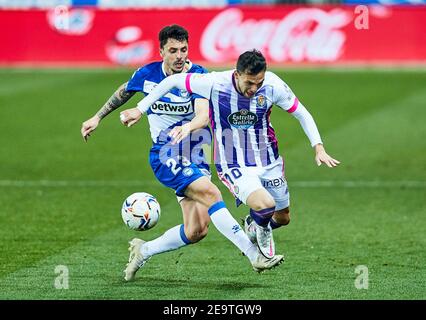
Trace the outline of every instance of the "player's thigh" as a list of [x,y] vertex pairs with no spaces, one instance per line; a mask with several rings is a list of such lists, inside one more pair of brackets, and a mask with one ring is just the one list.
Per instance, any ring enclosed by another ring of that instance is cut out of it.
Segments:
[[265,169],[260,177],[261,182],[263,187],[271,194],[275,201],[275,205],[276,211],[280,211],[290,206],[290,195],[287,182],[284,175],[283,162],[281,158],[276,162]]
[[252,193],[257,191],[261,189],[264,189],[258,175],[258,171],[254,168],[232,168],[219,173],[219,178],[222,182],[237,199],[243,203],[247,205],[247,199]]
[[202,204],[210,208],[214,204],[222,200],[222,196],[218,187],[214,184],[205,176],[200,178],[188,185],[185,191],[185,196]]

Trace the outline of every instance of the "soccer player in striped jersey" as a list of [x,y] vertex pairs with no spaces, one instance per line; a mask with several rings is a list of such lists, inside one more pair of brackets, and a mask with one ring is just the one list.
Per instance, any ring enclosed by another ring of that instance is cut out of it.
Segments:
[[210,119],[214,137],[214,158],[219,177],[234,195],[238,201],[250,206],[250,214],[245,219],[244,228],[252,242],[257,243],[260,252],[267,258],[274,257],[275,247],[271,230],[288,224],[290,220],[290,208],[289,193],[284,171],[284,162],[278,151],[278,143],[270,118],[273,105],[288,112],[299,121],[315,152],[315,160],[318,166],[324,163],[331,168],[336,167],[340,162],[327,154],[315,122],[311,115],[284,81],[272,72],[266,71],[266,62],[262,54],[256,50],[244,52],[238,59],[236,70],[217,72],[201,75],[194,74],[178,75],[166,79],[147,97],[138,104],[137,108],[129,109],[122,112],[130,125],[136,122],[155,100],[173,88],[185,89],[189,92],[196,93],[210,100]]
[[[184,223],[167,230],[162,236],[151,241],[145,241],[136,238],[130,241],[130,254],[129,263],[124,271],[126,281],[133,280],[137,271],[154,255],[173,250],[201,240],[206,236],[210,221],[248,257],[255,271],[263,271],[281,263],[283,256],[276,256],[271,259],[265,259],[261,256],[226,208],[219,190],[210,180],[210,172],[201,145],[211,141],[210,131],[206,128],[200,133],[195,131],[207,126],[209,117],[208,112],[208,101],[197,94],[189,93],[185,88],[172,90],[152,103],[147,111],[153,145],[150,151],[150,163],[156,177],[162,184],[175,190],[176,195],[182,209]],[[161,61],[150,63],[138,69],[127,83],[123,84],[99,111],[96,115],[83,123],[81,132],[85,141],[97,127],[103,118],[126,102],[138,91],[147,95],[164,79],[174,74],[195,73],[207,73],[203,67],[191,63],[188,59],[188,32],[178,24],[163,28],[159,33]],[[166,155],[168,161],[161,161],[161,152],[164,148],[172,152]]]

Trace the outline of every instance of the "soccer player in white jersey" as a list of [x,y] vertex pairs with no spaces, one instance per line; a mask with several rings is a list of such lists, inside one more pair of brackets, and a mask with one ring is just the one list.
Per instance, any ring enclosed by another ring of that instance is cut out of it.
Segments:
[[172,88],[185,89],[189,92],[196,93],[210,100],[210,117],[214,138],[214,158],[219,177],[235,196],[238,201],[250,206],[250,214],[245,220],[245,230],[253,242],[257,244],[260,251],[267,258],[273,257],[276,252],[271,230],[289,224],[290,218],[288,185],[285,179],[283,158],[279,154],[277,141],[274,130],[270,122],[270,115],[274,104],[297,118],[315,151],[315,160],[318,165],[323,163],[332,168],[341,163],[326,153],[317,127],[311,115],[293,93],[286,83],[273,73],[266,70],[266,62],[262,54],[256,50],[244,52],[239,58],[236,70],[217,72],[202,75],[192,74],[171,76],[163,82],[134,108],[123,111],[128,123],[133,124],[149,107],[159,97],[165,94]]
[[[168,230],[161,237],[148,242],[135,238],[130,243],[131,256],[125,272],[125,280],[132,280],[136,272],[153,255],[177,249],[183,246],[200,241],[207,233],[208,225],[211,219],[216,227],[241,250],[247,253],[255,271],[260,271],[274,267],[282,261],[282,255],[267,260],[258,255],[256,247],[251,245],[250,241],[226,209],[218,189],[209,179],[210,173],[199,142],[187,138],[192,131],[208,126],[208,101],[197,95],[176,89],[155,101],[147,112],[153,144],[150,153],[150,164],[158,180],[166,186],[174,189],[182,209],[184,223]],[[157,84],[170,75],[188,72],[193,73],[206,73],[205,69],[188,61],[188,32],[183,28],[176,25],[164,27],[159,33],[160,51],[163,61],[151,63],[137,70],[128,82],[122,85],[99,111],[91,118],[83,123],[81,133],[86,141],[104,117],[125,103],[138,91],[149,94]],[[179,152],[167,156],[167,163],[161,160],[161,150],[187,150],[186,154]],[[197,134],[196,138],[204,137],[211,138],[208,128],[203,134]]]

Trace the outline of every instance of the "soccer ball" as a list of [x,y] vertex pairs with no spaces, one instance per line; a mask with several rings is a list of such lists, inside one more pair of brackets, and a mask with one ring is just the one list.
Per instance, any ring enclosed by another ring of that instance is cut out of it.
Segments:
[[138,192],[140,193],[135,193],[126,198],[123,204],[121,213],[123,221],[130,229],[140,231],[144,231],[153,228],[158,222],[160,218],[161,213],[160,206],[156,198],[150,194],[143,192]]

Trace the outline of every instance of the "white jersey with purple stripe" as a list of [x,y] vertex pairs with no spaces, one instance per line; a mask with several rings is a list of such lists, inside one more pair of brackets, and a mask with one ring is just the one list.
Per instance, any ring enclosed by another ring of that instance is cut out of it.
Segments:
[[200,95],[210,100],[210,112],[211,124],[214,131],[215,151],[215,163],[219,173],[234,167],[265,167],[274,162],[279,158],[277,141],[274,130],[270,122],[271,107],[275,105],[293,115],[300,123],[312,146],[322,143],[318,129],[313,118],[306,108],[299,101],[288,86],[278,76],[271,72],[265,72],[265,78],[262,85],[252,98],[246,98],[237,91],[233,76],[234,70],[220,72],[214,72],[206,74],[178,74],[167,77],[144,99],[138,103],[137,107],[141,113],[146,113],[152,103],[169,92],[172,88],[176,88]]
[[[297,109],[298,100],[288,86],[278,76],[271,72],[266,72],[263,84],[253,97],[248,98],[240,94],[237,90],[232,70],[221,72],[214,72],[200,76],[196,75],[188,75],[186,79],[187,91],[192,92],[191,86],[197,87],[196,92],[201,94],[202,89],[206,91],[201,95],[210,96],[210,115],[211,125],[214,132],[214,151],[215,163],[219,172],[235,167],[249,167],[253,166],[262,167],[268,166],[279,158],[278,144],[273,126],[270,121],[270,115],[274,104],[290,113]],[[195,80],[199,77],[203,79],[202,83]]]

